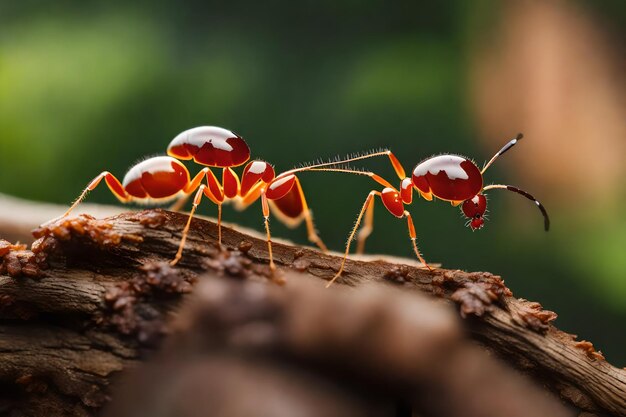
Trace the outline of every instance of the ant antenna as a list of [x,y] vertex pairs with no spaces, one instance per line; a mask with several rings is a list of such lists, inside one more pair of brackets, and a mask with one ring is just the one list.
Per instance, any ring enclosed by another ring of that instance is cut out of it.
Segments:
[[285,172],[280,175],[281,176],[295,173],[305,171],[314,170],[318,168],[329,167],[335,167],[348,164],[355,161],[372,158],[379,156],[387,155],[391,154],[389,150],[384,150],[380,151],[376,151],[367,153],[364,154],[333,161],[316,163],[315,164],[292,169]]
[[483,191],[486,191],[490,189],[505,189],[519,194],[534,202],[538,208],[541,212],[544,218],[544,225],[545,231],[549,231],[550,223],[549,217],[546,210],[542,204],[534,197],[530,194],[525,191],[513,186],[507,185],[495,184],[493,185],[489,185],[483,188]]
[[518,133],[515,138],[511,140],[500,149],[489,161],[484,167],[481,171],[482,175],[496,159],[517,144],[517,142],[523,138],[523,134],[522,133]]

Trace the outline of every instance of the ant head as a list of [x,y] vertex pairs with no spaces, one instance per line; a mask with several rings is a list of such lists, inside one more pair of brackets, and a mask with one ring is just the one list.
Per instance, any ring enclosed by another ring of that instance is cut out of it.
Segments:
[[484,214],[486,210],[487,204],[486,197],[482,194],[478,194],[470,199],[464,201],[462,205],[462,209],[463,213],[469,220],[469,226],[474,230],[480,229],[484,223]]

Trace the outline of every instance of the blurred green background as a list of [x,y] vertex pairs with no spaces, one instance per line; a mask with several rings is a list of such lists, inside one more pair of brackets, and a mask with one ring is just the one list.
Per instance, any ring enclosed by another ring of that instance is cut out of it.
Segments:
[[[468,154],[480,165],[520,130],[526,134],[524,141],[487,171],[486,182],[513,183],[538,196],[551,214],[554,229],[544,234],[541,217],[531,203],[511,193],[490,193],[490,220],[482,231],[471,233],[457,209],[446,203],[417,200],[410,208],[416,222],[420,246],[427,260],[452,268],[489,271],[502,275],[516,296],[534,300],[559,313],[558,327],[592,341],[616,365],[626,367],[626,218],[622,207],[625,202],[623,77],[619,70],[618,40],[623,36],[623,1],[534,2],[456,1],[435,2],[333,1],[293,2],[235,0],[228,2],[80,2],[0,1],[0,192],[31,199],[69,204],[93,176],[106,169],[122,178],[127,168],[143,156],[163,153],[170,140],[182,130],[201,125],[217,125],[239,132],[251,146],[253,156],[273,163],[279,172],[308,161],[385,147],[391,148],[409,171],[421,160],[436,153]],[[356,215],[373,183],[361,177],[324,173],[305,173],[300,177],[322,238],[333,250],[341,250]],[[377,204],[375,230],[367,245],[367,252],[413,257],[404,221],[397,220]],[[263,230],[259,204],[240,214],[227,207],[224,220]],[[306,243],[304,226],[292,231],[273,221],[274,235]],[[396,181],[387,159],[368,161],[362,165]],[[88,201],[110,203],[116,201],[104,186],[91,194]],[[214,216],[216,208],[206,203],[201,212]]]

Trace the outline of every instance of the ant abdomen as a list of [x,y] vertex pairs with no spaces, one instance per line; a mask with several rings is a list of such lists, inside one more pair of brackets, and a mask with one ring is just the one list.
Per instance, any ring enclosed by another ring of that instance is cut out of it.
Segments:
[[169,200],[175,198],[179,192],[183,191],[190,181],[190,176],[186,167],[176,159],[166,156],[160,156],[147,159],[133,166],[127,173],[122,181],[122,185],[127,194],[131,196],[135,201],[144,199],[161,200]]

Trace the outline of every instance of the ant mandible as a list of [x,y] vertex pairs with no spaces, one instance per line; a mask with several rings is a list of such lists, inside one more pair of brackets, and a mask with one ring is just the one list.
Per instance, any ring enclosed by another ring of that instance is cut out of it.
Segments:
[[[212,126],[191,128],[181,133],[172,140],[167,149],[168,156],[160,156],[149,158],[131,167],[121,183],[111,172],[104,171],[91,181],[78,198],[60,218],[66,217],[82,200],[104,180],[111,192],[123,203],[134,202],[142,204],[163,203],[177,199],[183,199],[195,192],[192,208],[182,234],[178,250],[170,264],[175,265],[181,258],[193,216],[204,195],[218,206],[218,244],[221,245],[221,209],[224,202],[233,201],[237,210],[242,210],[261,198],[271,269],[276,270],[273,259],[269,221],[270,207],[278,219],[290,227],[295,227],[305,220],[309,240],[326,252],[326,247],[317,234],[300,182],[295,173],[329,164],[322,164],[288,171],[276,176],[273,167],[266,162],[258,160],[251,161],[245,167],[240,180],[232,168],[242,165],[250,159],[250,149],[242,138],[229,130]],[[192,160],[205,167],[191,179],[189,171],[179,160]],[[209,167],[222,168],[222,179],[221,184]],[[201,182],[206,176],[206,185]]]
[[373,210],[375,197],[380,197],[386,209],[397,218],[406,218],[409,234],[415,254],[422,264],[430,270],[429,266],[421,255],[416,243],[416,233],[411,214],[403,206],[412,204],[414,187],[426,201],[431,201],[435,198],[449,202],[454,206],[461,205],[462,214],[468,219],[468,226],[474,231],[483,227],[487,201],[483,192],[494,189],[503,189],[517,193],[534,202],[544,216],[544,227],[547,232],[550,224],[548,215],[542,204],[530,194],[514,186],[498,184],[483,186],[483,175],[496,159],[514,146],[524,135],[518,134],[498,151],[481,170],[468,158],[452,154],[445,154],[431,157],[417,164],[410,178],[406,176],[404,169],[399,161],[391,151],[386,150],[339,161],[335,164],[343,164],[376,156],[387,155],[400,181],[399,191],[386,180],[372,172],[354,170],[347,168],[312,168],[313,171],[319,170],[351,173],[368,176],[386,188],[381,191],[373,190],[368,195],[359,213],[355,225],[348,238],[344,255],[339,270],[326,286],[328,287],[342,274],[351,244],[365,214],[365,224],[358,236],[357,252],[362,253],[367,238],[373,230]]

